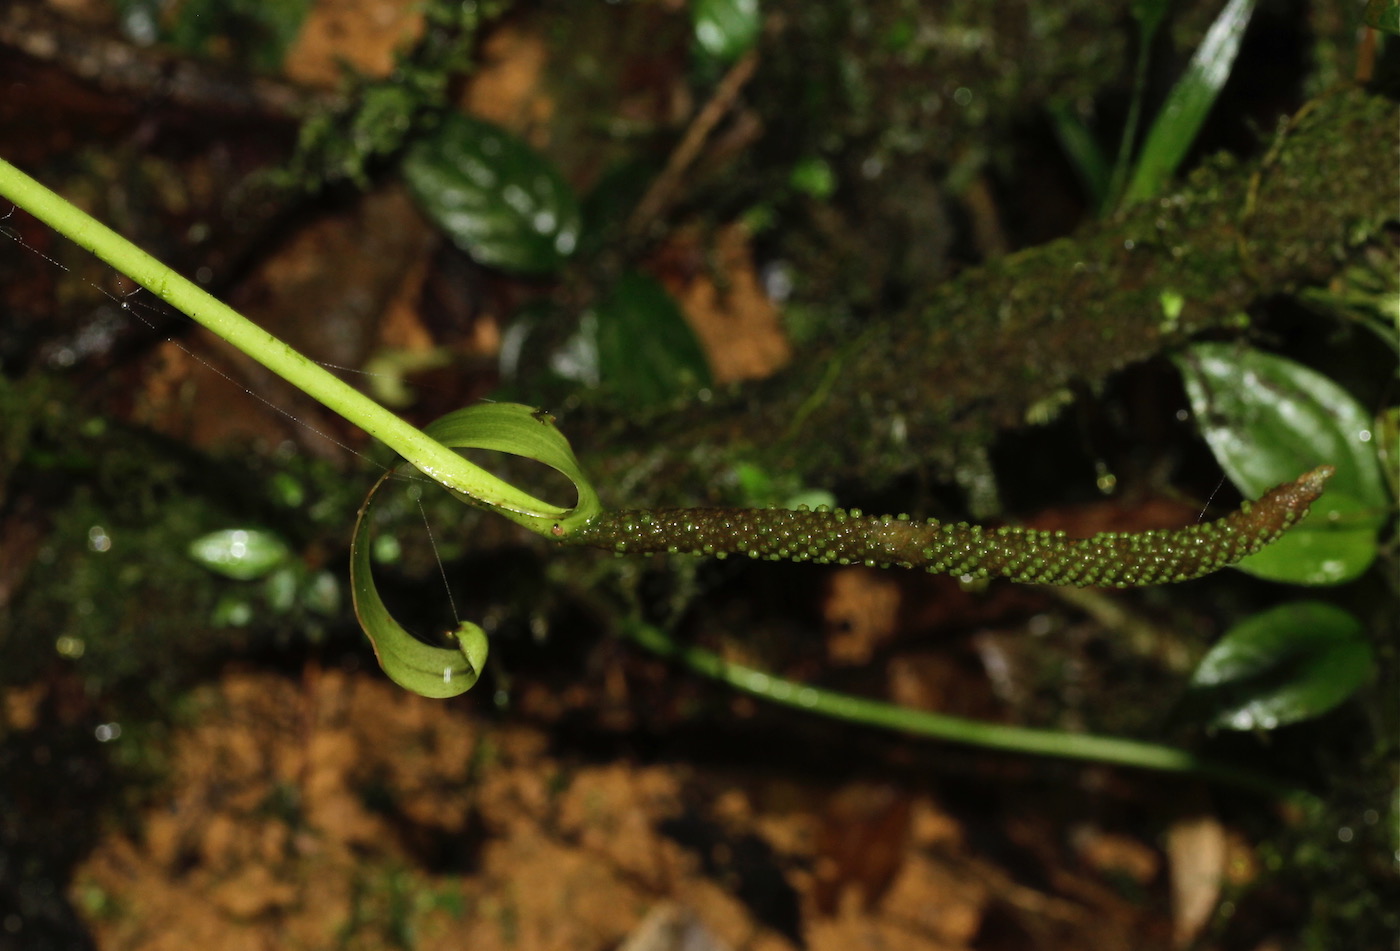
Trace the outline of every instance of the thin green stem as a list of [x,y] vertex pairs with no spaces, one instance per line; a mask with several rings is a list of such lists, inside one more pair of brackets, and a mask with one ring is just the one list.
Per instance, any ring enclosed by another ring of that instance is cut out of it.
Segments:
[[1191,774],[1274,797],[1308,795],[1274,777],[1203,758],[1182,749],[1126,739],[1002,725],[904,707],[807,685],[726,660],[709,650],[677,643],[653,625],[631,620],[624,629],[636,644],[661,656],[676,660],[691,670],[767,701],[840,720],[990,749],[1084,761],[1091,761],[1164,772]]
[[1116,204],[1122,201],[1132,164],[1132,157],[1147,87],[1149,57],[1151,44],[1156,27],[1156,21],[1150,27],[1143,25],[1140,33],[1138,54],[1135,65],[1132,96],[1110,179],[1098,212],[1101,217],[1108,214]]
[[199,287],[4,160],[0,158],[0,195],[89,251],[304,392],[399,453],[430,478],[480,503],[497,509],[539,532],[549,528],[538,521],[563,517],[567,510],[546,506],[449,449],[339,379]]

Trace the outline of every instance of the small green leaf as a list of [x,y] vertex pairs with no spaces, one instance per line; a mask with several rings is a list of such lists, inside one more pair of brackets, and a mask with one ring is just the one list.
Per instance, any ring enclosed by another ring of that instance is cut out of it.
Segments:
[[630,216],[660,171],[655,162],[642,158],[631,158],[615,164],[606,169],[581,202],[582,230],[580,240],[580,256],[587,256],[602,251],[623,234]]
[[794,474],[786,473],[776,477],[761,467],[749,462],[740,462],[734,468],[739,485],[742,502],[746,507],[798,509],[804,506],[810,509],[822,507],[835,508],[838,502],[829,490],[804,486]]
[[341,592],[340,583],[336,574],[329,571],[322,571],[317,573],[308,580],[301,593],[302,604],[311,611],[326,617],[333,617],[341,608]]
[[1230,76],[1243,34],[1254,9],[1254,0],[1229,0],[1209,29],[1192,58],[1185,73],[1170,92],[1146,138],[1125,195],[1125,206],[1156,196],[1175,173],[1194,141],[1220,91]]
[[279,504],[287,508],[299,508],[306,501],[306,488],[297,478],[289,473],[283,471],[275,474],[270,480],[269,489],[272,496]]
[[809,156],[798,161],[793,167],[789,175],[789,184],[795,190],[819,200],[829,199],[836,191],[836,177],[829,163],[823,157]]
[[1176,360],[1199,426],[1220,465],[1243,494],[1254,497],[1312,467],[1328,463],[1337,469],[1325,493],[1307,517],[1270,548],[1242,561],[1238,567],[1261,577],[1294,583],[1331,584],[1355,578],[1374,561],[1379,531],[1388,517],[1390,501],[1383,482],[1368,414],[1348,393],[1327,377],[1285,358],[1228,344],[1198,344],[1184,351]]
[[189,557],[211,571],[236,580],[253,580],[264,576],[291,560],[292,554],[287,545],[274,533],[256,529],[227,529],[210,533],[192,542],[188,549]]
[[674,299],[657,281],[636,271],[625,273],[609,295],[594,308],[601,385],[617,397],[637,406],[655,406],[709,385],[711,378],[705,353]]
[[1193,674],[1186,700],[1191,707],[1204,713],[1211,725],[1240,730],[1269,729],[1317,716],[1341,704],[1372,676],[1375,667],[1373,653],[1360,622],[1348,612],[1327,603],[1307,601],[1283,605],[1251,617],[1230,629],[1206,655]]
[[411,146],[403,162],[403,174],[420,208],[464,250],[483,264],[526,273],[554,272],[574,251],[579,241],[580,215],[576,197],[554,166],[522,141],[492,123],[458,114],[447,117],[433,135]]
[[274,72],[282,67],[286,52],[295,41],[311,5],[310,0],[280,0],[270,3],[263,0],[188,0],[177,5],[149,0],[120,0],[121,22],[127,34],[147,46],[156,39],[181,51],[212,58],[231,60],[260,72]]
[[1363,20],[1367,25],[1384,32],[1400,35],[1400,0],[1368,0],[1363,16]]
[[210,621],[214,625],[220,627],[245,627],[250,625],[255,615],[254,608],[247,598],[240,594],[230,593],[220,597],[211,613]]
[[726,61],[736,59],[753,47],[759,34],[761,17],[758,0],[693,0],[691,5],[694,34],[697,44],[714,60]]

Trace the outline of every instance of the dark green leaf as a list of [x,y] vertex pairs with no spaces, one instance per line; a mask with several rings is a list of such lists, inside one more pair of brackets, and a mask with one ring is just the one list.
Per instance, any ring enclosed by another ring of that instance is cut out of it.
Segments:
[[1388,33],[1400,35],[1400,0],[1368,0],[1363,17],[1365,23],[1374,28]]
[[708,55],[717,60],[726,61],[735,59],[752,48],[757,38],[761,24],[761,16],[758,0],[693,0],[691,7],[695,38],[698,44]]
[[188,0],[177,5],[144,3],[139,0],[127,0],[122,5],[123,25],[130,32],[142,34],[152,26],[158,27],[158,38],[168,45],[184,51],[204,56],[218,55],[261,72],[272,72],[281,68],[285,54],[295,40],[311,4],[308,0]]
[[1267,729],[1318,716],[1346,700],[1374,673],[1373,653],[1359,621],[1345,610],[1322,602],[1295,602],[1258,614],[1231,628],[1203,659],[1192,676],[1187,703],[1204,714],[1210,724],[1237,730]]
[[580,255],[596,254],[613,242],[623,233],[630,215],[643,198],[650,184],[661,169],[650,159],[630,159],[618,163],[607,169],[586,195],[582,203],[582,233],[580,239]]
[[404,158],[403,171],[412,193],[426,214],[453,239],[456,244],[483,264],[521,272],[542,273],[556,270],[578,245],[580,218],[576,197],[555,168],[526,144],[495,124],[459,115],[449,116],[432,136],[415,144]]
[[609,295],[595,309],[598,359],[602,386],[617,397],[638,406],[654,406],[709,385],[711,377],[704,351],[673,298],[656,280],[638,272],[625,273]]
[[1209,29],[1192,58],[1185,73],[1170,92],[1148,134],[1125,194],[1125,204],[1130,204],[1156,196],[1175,172],[1193,143],[1220,91],[1230,76],[1243,34],[1254,9],[1254,0],[1229,0]]
[[1176,358],[1199,426],[1223,469],[1244,495],[1256,497],[1305,470],[1326,463],[1337,468],[1326,492],[1307,517],[1271,547],[1241,562],[1239,568],[1272,580],[1314,584],[1338,583],[1358,576],[1374,561],[1378,531],[1386,520],[1390,503],[1379,467],[1371,421],[1359,404],[1333,381],[1291,360],[1254,350],[1225,344],[1198,344]]
[[276,534],[258,529],[227,529],[210,533],[192,542],[188,549],[189,557],[210,570],[236,580],[253,580],[264,576],[288,562],[292,556],[290,549]]

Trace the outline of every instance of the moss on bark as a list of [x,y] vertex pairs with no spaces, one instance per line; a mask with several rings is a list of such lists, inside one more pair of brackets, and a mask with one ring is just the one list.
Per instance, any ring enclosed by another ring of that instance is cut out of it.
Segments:
[[[722,501],[732,497],[727,476],[738,461],[799,475],[811,485],[855,479],[874,486],[917,468],[944,480],[975,460],[997,433],[1034,423],[1068,400],[1071,387],[1094,387],[1124,369],[1207,332],[1239,333],[1249,325],[1240,316],[1263,299],[1327,280],[1343,266],[1347,250],[1395,219],[1400,200],[1394,99],[1373,90],[1345,88],[1315,99],[1281,127],[1269,152],[1245,165],[1222,155],[1206,162],[1177,191],[1062,239],[990,262],[928,290],[921,301],[840,346],[810,351],[781,376],[642,420],[566,420],[566,427],[602,486],[625,485],[628,503]],[[1171,317],[1161,304],[1165,294],[1180,298],[1181,310]]]

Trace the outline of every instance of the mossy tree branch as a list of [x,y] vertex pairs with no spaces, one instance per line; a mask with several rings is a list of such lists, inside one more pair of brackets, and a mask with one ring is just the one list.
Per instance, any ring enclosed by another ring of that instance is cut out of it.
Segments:
[[[840,346],[813,354],[772,380],[727,391],[711,402],[641,420],[594,422],[603,432],[590,434],[582,420],[565,421],[577,446],[598,448],[583,463],[606,486],[612,476],[643,468],[666,501],[725,501],[718,476],[740,460],[801,476],[812,485],[853,478],[874,486],[917,467],[946,479],[1001,431],[1025,426],[1035,407],[1058,405],[1073,386],[1092,386],[1197,334],[1238,327],[1238,316],[1265,298],[1328,280],[1343,264],[1345,251],[1395,220],[1400,201],[1393,98],[1372,90],[1348,88],[1317,98],[1281,127],[1270,150],[1247,164],[1223,156],[1210,159],[1173,194],[1065,238],[994,261],[929,290],[921,302]],[[1170,320],[1160,304],[1164,291],[1179,295],[1185,307]],[[662,458],[655,447],[673,447]]]

